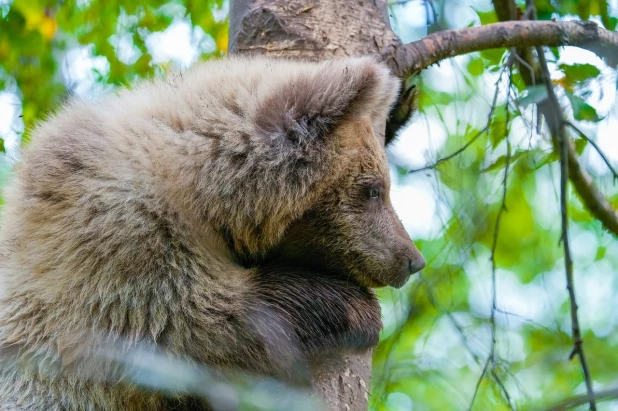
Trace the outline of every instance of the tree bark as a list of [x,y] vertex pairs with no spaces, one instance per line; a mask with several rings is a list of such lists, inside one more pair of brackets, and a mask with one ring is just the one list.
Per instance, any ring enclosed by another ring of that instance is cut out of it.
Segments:
[[431,65],[448,58],[472,52],[495,48],[543,46],[557,47],[570,45],[586,49],[593,52],[603,58],[610,65],[615,67],[618,63],[618,33],[605,30],[593,22],[569,21],[508,21],[499,23],[453,30],[446,30],[432,34],[420,40],[396,47],[396,55],[383,55],[384,59],[399,76],[404,77],[417,73]]
[[[354,56],[371,55],[395,56],[395,50],[402,44],[390,27],[387,4],[385,0],[245,0],[231,0],[229,53],[255,53],[316,61],[336,56]],[[368,406],[369,385],[371,368],[371,352],[363,354],[342,354],[338,357],[325,359],[313,365],[313,379],[312,384],[314,393],[324,401],[330,410],[366,410]],[[384,129],[375,131],[384,136]]]
[[230,34],[229,53],[256,53],[312,60],[318,60],[336,56],[359,56],[371,54],[384,55],[394,54],[394,51],[401,43],[391,29],[388,17],[388,8],[385,0],[334,1],[330,0],[232,0],[230,14]]

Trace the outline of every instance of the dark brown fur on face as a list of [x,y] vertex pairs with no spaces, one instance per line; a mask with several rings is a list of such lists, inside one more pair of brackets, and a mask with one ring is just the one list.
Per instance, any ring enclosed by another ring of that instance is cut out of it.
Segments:
[[[393,209],[389,195],[390,183],[385,156],[377,138],[359,139],[362,143],[358,147],[357,160],[349,172],[342,176],[302,218],[293,222],[279,245],[268,258],[277,261],[293,261],[304,267],[345,277],[351,277],[365,286],[378,287],[387,285],[399,287],[406,282],[410,274],[421,270],[425,264],[423,257],[415,247]],[[371,137],[373,133],[368,120],[360,119],[339,132]]]
[[[388,172],[382,148],[370,126],[383,121],[397,93],[398,82],[385,67],[369,58],[349,58],[316,64],[259,58],[231,58],[204,64],[166,82],[147,83],[94,103],[74,101],[33,131],[33,138],[16,170],[16,178],[5,195],[0,244],[0,410],[27,409],[100,409],[151,410],[195,402],[176,398],[156,389],[140,390],[131,377],[143,366],[125,364],[136,346],[156,347],[163,355],[226,370],[242,370],[288,378],[315,355],[337,350],[364,350],[376,344],[381,326],[379,305],[368,285],[400,285],[419,264],[419,256],[399,223],[388,200]],[[288,243],[326,263],[313,266],[290,256]],[[366,197],[369,180],[381,188],[378,202]],[[312,233],[310,239],[297,236],[298,230]]]

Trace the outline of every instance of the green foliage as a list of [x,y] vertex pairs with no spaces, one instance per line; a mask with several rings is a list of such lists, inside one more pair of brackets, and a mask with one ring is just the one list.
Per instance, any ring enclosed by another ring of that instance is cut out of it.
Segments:
[[[146,39],[149,34],[163,31],[177,18],[189,18],[192,25],[200,27],[215,40],[217,55],[227,50],[227,19],[216,20],[213,11],[221,9],[224,0],[194,1],[185,2],[159,0],[128,2],[101,0],[78,1],[74,0],[14,0],[7,13],[0,21],[0,70],[16,81],[23,105],[22,114],[27,131],[38,120],[44,117],[73,90],[63,80],[61,71],[64,57],[69,49],[80,46],[89,46],[93,56],[103,56],[109,64],[109,72],[99,76],[98,83],[102,85],[128,84],[138,78],[153,75],[160,66],[151,62],[152,58],[146,46]],[[129,41],[136,56],[135,61],[123,61],[114,44],[121,35]]]
[[573,111],[574,119],[582,121],[588,121],[597,122],[601,120],[597,113],[595,109],[582,98],[574,94],[567,91],[565,93],[569,100],[571,104]]
[[[430,181],[434,197],[447,211],[419,217],[441,219],[440,229],[417,243],[427,260],[426,270],[402,290],[379,293],[385,307],[386,327],[382,340],[374,355],[371,406],[374,410],[441,409],[463,409],[490,410],[510,409],[509,402],[516,409],[543,409],[584,391],[584,380],[578,358],[568,359],[573,346],[562,249],[559,201],[559,157],[552,149],[551,140],[535,106],[548,98],[545,84],[527,87],[516,69],[511,75],[511,91],[507,106],[505,74],[489,128],[464,151],[420,176],[414,174],[405,181],[412,185]],[[575,194],[569,189],[570,240],[574,259],[575,280],[584,345],[596,389],[615,387],[618,377],[615,353],[618,348],[618,328],[611,313],[618,286],[615,276],[618,266],[616,241],[583,206]],[[509,55],[505,50],[487,50],[459,61],[454,69],[432,68],[424,73],[420,99],[422,113],[418,123],[426,125],[430,133],[443,126],[447,141],[425,152],[427,165],[458,151],[485,126],[488,108],[480,103],[477,96],[490,103],[497,77]],[[547,54],[555,90],[568,120],[598,142],[608,123],[615,120],[615,71],[592,60],[591,55],[580,55],[563,48],[551,48]],[[604,1],[534,1],[539,19],[574,17],[595,19],[613,30],[617,13]],[[585,168],[597,171],[601,163],[589,141],[574,134],[576,152]],[[496,265],[495,360],[484,377],[480,379],[491,348],[492,255]],[[614,206],[618,206],[618,190],[609,171],[593,172],[594,180]],[[493,10],[480,9],[475,11],[481,25],[498,22]],[[410,146],[417,148],[418,127],[413,134],[403,133],[400,139],[410,139]],[[458,7],[459,3],[442,0],[435,7]],[[508,158],[509,171],[503,205],[504,173]],[[406,207],[417,210],[412,198]],[[525,1],[517,1],[523,13]],[[507,156],[507,138],[512,150]],[[497,216],[501,219],[496,236]],[[458,116],[455,128],[452,116]]]

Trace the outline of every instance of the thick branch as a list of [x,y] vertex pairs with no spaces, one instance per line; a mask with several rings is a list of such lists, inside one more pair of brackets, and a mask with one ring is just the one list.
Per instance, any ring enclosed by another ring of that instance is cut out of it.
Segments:
[[437,32],[417,41],[396,47],[394,57],[390,55],[383,55],[384,60],[390,63],[394,71],[401,77],[407,77],[420,71],[435,63],[447,58],[472,52],[495,48],[525,47],[540,46],[576,46],[592,51],[605,59],[609,65],[618,65],[618,33],[605,30],[593,22],[541,21],[509,21],[489,25]]

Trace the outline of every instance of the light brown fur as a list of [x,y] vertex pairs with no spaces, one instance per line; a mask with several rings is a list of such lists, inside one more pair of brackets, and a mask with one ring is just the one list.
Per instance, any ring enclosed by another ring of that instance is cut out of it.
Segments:
[[[149,82],[93,103],[75,100],[37,128],[6,194],[0,237],[0,409],[165,409],[165,395],[119,382],[118,364],[101,354],[114,345],[126,351],[143,342],[159,346],[166,354],[210,365],[277,375],[285,374],[296,361],[304,361],[314,349],[366,348],[376,343],[380,325],[379,308],[372,293],[362,285],[400,283],[387,272],[404,258],[406,264],[417,255],[386,198],[380,212],[360,219],[351,193],[363,176],[380,180],[388,194],[388,172],[382,146],[372,131],[372,124],[383,120],[397,94],[398,82],[383,66],[368,58],[350,58],[317,64],[255,58],[232,58],[204,64],[166,81]],[[309,242],[316,254],[325,249],[347,256],[338,270],[316,265],[316,275],[290,257]],[[313,214],[330,221],[327,235],[303,242],[295,233],[317,226]],[[364,222],[379,225],[375,230],[388,244],[353,239]]]

